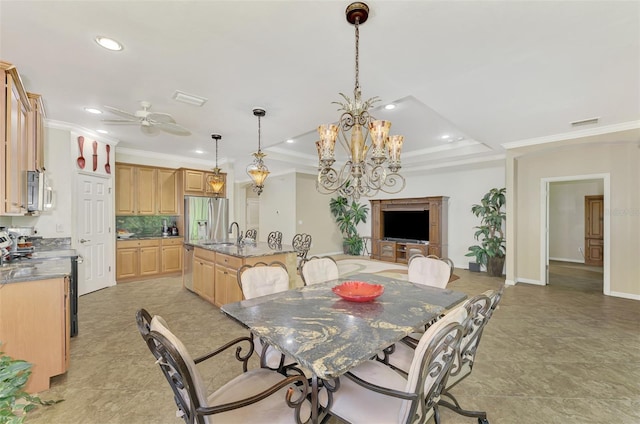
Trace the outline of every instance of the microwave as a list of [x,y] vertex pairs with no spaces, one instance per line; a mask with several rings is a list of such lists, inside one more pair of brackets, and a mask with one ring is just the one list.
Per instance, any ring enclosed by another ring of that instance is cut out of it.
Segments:
[[36,171],[26,171],[26,190],[27,212],[32,213],[49,210],[52,206],[52,191],[47,181],[45,173]]

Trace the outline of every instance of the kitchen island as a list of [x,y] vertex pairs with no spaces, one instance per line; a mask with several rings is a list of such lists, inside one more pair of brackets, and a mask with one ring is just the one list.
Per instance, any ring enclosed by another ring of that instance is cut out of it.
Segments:
[[[218,242],[193,242],[185,243],[186,253],[192,248],[192,259],[185,258],[185,265],[183,273],[183,283],[184,287],[194,292],[206,300],[218,306],[242,300],[242,292],[238,283],[237,274],[238,269],[244,265],[253,265],[259,262],[269,263],[275,261],[282,262],[286,266],[289,276],[289,287],[294,288],[297,284],[297,266],[295,249],[290,245],[281,245],[276,248],[269,247],[268,243],[260,242],[240,245],[226,241]],[[188,266],[187,261],[191,261],[191,267]]]

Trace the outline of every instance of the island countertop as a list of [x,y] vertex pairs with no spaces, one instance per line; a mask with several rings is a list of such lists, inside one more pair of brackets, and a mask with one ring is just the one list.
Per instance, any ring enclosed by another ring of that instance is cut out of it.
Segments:
[[267,242],[259,242],[236,245],[237,244],[227,241],[210,241],[191,241],[189,242],[185,242],[185,245],[189,245],[223,254],[244,258],[260,257],[280,254],[295,253],[295,250],[292,245],[281,244],[276,248],[271,248]]

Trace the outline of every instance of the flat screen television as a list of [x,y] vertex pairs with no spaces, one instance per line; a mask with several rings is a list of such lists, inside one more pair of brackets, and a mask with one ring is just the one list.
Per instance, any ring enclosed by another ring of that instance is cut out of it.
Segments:
[[388,240],[403,241],[411,241],[422,242],[429,241],[429,210],[413,210],[411,211],[383,211],[383,238]]

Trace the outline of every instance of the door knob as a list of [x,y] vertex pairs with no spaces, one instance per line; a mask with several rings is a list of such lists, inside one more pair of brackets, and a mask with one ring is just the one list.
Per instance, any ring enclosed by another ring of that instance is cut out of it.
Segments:
[[92,240],[80,239],[79,242],[82,243],[90,242]]

